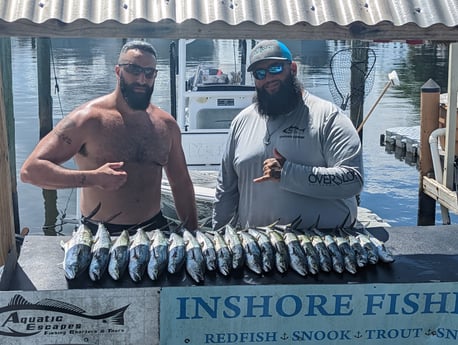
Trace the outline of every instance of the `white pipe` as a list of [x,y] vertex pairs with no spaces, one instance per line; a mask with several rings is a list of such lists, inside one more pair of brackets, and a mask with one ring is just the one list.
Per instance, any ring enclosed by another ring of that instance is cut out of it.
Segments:
[[[435,179],[438,183],[443,184],[443,176],[444,174],[440,158],[438,140],[438,136],[445,136],[447,132],[447,128],[438,128],[431,133],[429,139],[430,148],[432,159]],[[441,210],[442,220],[444,225],[450,224],[450,218],[449,211],[446,207],[441,205]]]
[[181,38],[178,42],[178,72],[179,70],[177,81],[177,121],[181,129],[183,130],[185,123],[185,95],[186,89],[185,91],[186,75],[186,40]]
[[440,159],[438,140],[438,136],[446,136],[446,128],[438,128],[431,133],[429,137],[429,142],[432,159],[433,166],[435,178],[436,181],[442,184],[443,178],[443,172],[442,165]]

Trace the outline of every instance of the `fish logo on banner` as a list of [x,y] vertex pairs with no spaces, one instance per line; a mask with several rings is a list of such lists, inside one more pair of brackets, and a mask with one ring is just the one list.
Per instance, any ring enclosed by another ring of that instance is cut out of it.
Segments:
[[30,302],[20,295],[16,293],[10,301],[8,305],[0,308],[0,336],[19,337],[26,337],[36,335],[42,332],[45,334],[58,334],[64,332],[71,334],[79,334],[88,332],[100,323],[105,325],[120,326],[124,326],[124,314],[129,305],[101,314],[95,315],[88,314],[85,310],[73,304],[53,299],[42,299],[35,303]]

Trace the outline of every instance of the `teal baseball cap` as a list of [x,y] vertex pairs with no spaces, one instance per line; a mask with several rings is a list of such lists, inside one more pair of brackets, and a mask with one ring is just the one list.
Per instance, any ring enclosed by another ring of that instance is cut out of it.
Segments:
[[292,62],[292,55],[290,51],[285,44],[277,40],[265,40],[258,43],[252,50],[250,54],[250,64],[248,67],[247,71],[250,72],[252,71],[255,64],[261,61],[268,60],[280,60]]

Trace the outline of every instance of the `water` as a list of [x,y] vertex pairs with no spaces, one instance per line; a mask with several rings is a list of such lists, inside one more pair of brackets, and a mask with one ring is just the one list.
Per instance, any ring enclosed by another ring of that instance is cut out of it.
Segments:
[[[442,92],[446,92],[447,61],[448,53],[444,47],[436,47],[431,45],[413,46],[398,42],[388,43],[374,43],[369,46],[376,52],[373,88],[365,99],[365,115],[381,93],[388,80],[388,73],[396,69],[401,82],[400,88],[390,88],[364,126],[364,142],[365,186],[361,198],[361,206],[371,209],[378,215],[393,226],[417,225],[417,214],[419,175],[415,167],[387,152],[379,143],[379,138],[387,128],[419,125],[420,88],[429,78],[433,78],[442,88]],[[112,91],[115,84],[114,65],[123,42],[119,39],[52,39],[53,117],[55,123],[74,108],[84,102]],[[36,51],[29,38],[16,39],[12,38],[12,51],[13,87],[16,139],[16,155],[17,171],[37,143],[39,135],[37,88]],[[20,227],[28,226],[33,234],[69,234],[74,227],[71,220],[76,218],[76,191],[64,190],[44,193],[40,188],[20,182],[18,177],[18,195]],[[289,41],[290,48],[299,60],[299,76],[305,87],[311,92],[326,99],[333,100],[329,88],[329,61],[333,53],[349,46],[348,42],[317,42],[303,46],[298,42]],[[234,71],[234,61],[240,59],[234,52],[234,42],[228,40],[216,42],[207,40],[193,43],[188,52],[191,67],[203,62],[220,65],[223,70]],[[159,56],[158,67],[159,71],[152,102],[170,112],[170,93],[168,49],[168,40],[152,40],[158,50]],[[441,224],[440,209],[438,205],[436,223]],[[59,92],[55,92],[54,74],[57,81]],[[457,222],[452,214],[452,223]],[[73,166],[71,161],[67,166]]]

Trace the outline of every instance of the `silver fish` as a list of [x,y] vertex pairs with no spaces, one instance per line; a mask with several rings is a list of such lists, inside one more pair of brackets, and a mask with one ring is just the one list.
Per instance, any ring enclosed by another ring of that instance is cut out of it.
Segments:
[[248,233],[252,235],[260,248],[262,260],[262,270],[267,273],[271,271],[274,267],[275,263],[275,250],[269,238],[263,231],[252,228],[248,228]]
[[165,271],[167,267],[168,257],[168,241],[164,233],[160,229],[156,229],[151,232],[150,249],[150,259],[148,263],[147,269],[147,273],[151,280],[157,280],[160,275]]
[[320,269],[325,272],[330,272],[332,268],[332,260],[331,255],[324,242],[320,235],[313,235],[311,236],[312,244],[316,250],[319,256],[319,259]]
[[376,247],[379,260],[385,263],[391,263],[395,261],[395,260],[391,252],[386,248],[385,244],[374,236],[369,234],[368,236],[370,240]]
[[356,237],[366,251],[368,256],[368,262],[371,264],[376,264],[379,260],[378,252],[377,248],[367,235],[360,233],[359,233]]
[[249,233],[245,231],[241,231],[240,234],[241,242],[245,253],[244,258],[245,256],[245,263],[248,268],[254,272],[258,274],[262,274],[262,258],[261,251],[254,237]]
[[242,244],[236,229],[231,226],[228,223],[225,227],[224,235],[224,239],[232,253],[232,268],[235,270],[242,268],[245,260],[244,256],[244,252]]
[[307,260],[303,249],[298,238],[294,232],[290,229],[286,228],[283,236],[288,249],[289,256],[290,260],[290,265],[293,270],[302,276],[306,276],[308,272],[307,267]]
[[344,259],[333,237],[329,234],[324,234],[323,236],[323,240],[328,250],[331,255],[332,262],[332,266],[335,271],[339,273],[343,273],[345,265],[344,263]]
[[342,255],[344,260],[344,264],[345,268],[348,272],[352,274],[356,274],[357,271],[356,266],[356,256],[354,251],[350,245],[346,237],[339,235],[335,235],[334,239]]
[[138,282],[142,280],[148,264],[150,257],[150,240],[147,234],[142,228],[138,228],[136,233],[133,237],[129,247],[129,258],[128,271],[131,278],[134,282]]
[[288,249],[283,237],[278,231],[267,227],[267,234],[275,250],[275,265],[277,269],[280,273],[284,273],[288,270],[290,265],[290,261]]
[[366,249],[365,249],[354,235],[348,233],[347,237],[350,245],[354,251],[355,253],[356,263],[358,267],[365,267],[368,263],[368,257]]
[[304,234],[298,234],[297,236],[303,249],[306,256],[307,267],[309,272],[312,274],[316,274],[318,273],[320,269],[319,264],[319,255],[317,251],[313,245],[311,239],[308,235]]
[[66,278],[71,280],[75,278],[79,275],[89,266],[91,259],[91,250],[93,242],[93,236],[90,229],[86,225],[82,224],[78,226],[77,230],[73,232],[72,237],[66,242],[60,242],[64,252],[63,270],[64,269]]
[[195,282],[199,283],[204,281],[205,267],[205,261],[203,256],[201,247],[199,243],[193,234],[189,230],[185,229],[183,231],[183,239],[186,245],[186,262],[185,266],[188,273],[194,280]]
[[168,272],[172,274],[176,273],[180,270],[183,265],[185,261],[185,254],[186,252],[185,243],[181,235],[176,232],[172,232],[169,237],[168,256]]
[[91,262],[89,266],[89,275],[91,280],[95,281],[100,280],[103,275],[107,269],[110,258],[110,251],[112,244],[110,234],[104,224],[100,222],[94,239],[94,243],[92,247],[92,257]]
[[202,253],[205,259],[206,269],[209,271],[213,271],[217,269],[217,256],[215,247],[213,242],[211,238],[204,232],[200,230],[195,231],[197,241],[198,241],[202,249]]
[[217,256],[217,264],[219,272],[226,277],[231,272],[232,266],[232,254],[229,248],[222,235],[215,231],[213,234],[213,241],[215,245],[215,248]]
[[130,238],[129,237],[129,233],[127,230],[123,230],[120,235],[115,241],[113,245],[110,250],[110,258],[108,268],[108,272],[111,277],[115,280],[119,280],[123,275],[128,265],[129,259],[129,250],[128,250]]

